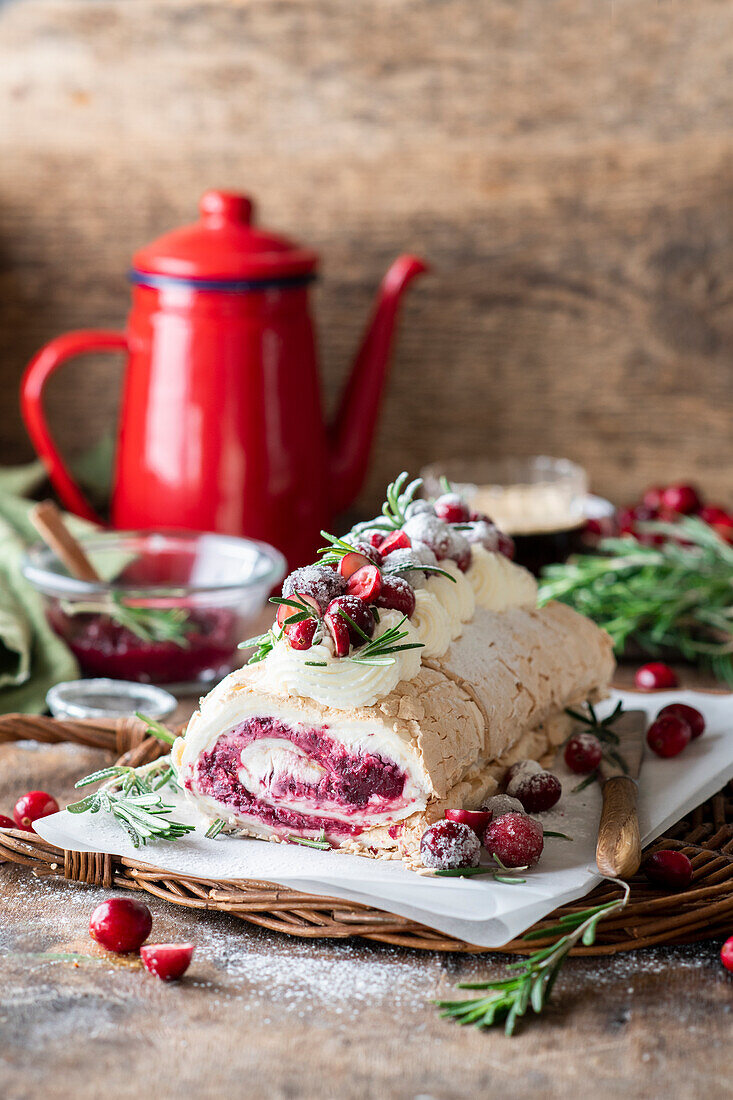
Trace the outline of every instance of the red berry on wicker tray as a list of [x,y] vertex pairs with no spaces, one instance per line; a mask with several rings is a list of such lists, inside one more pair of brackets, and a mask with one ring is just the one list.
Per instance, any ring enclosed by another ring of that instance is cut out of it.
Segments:
[[548,811],[559,801],[562,791],[561,783],[555,775],[544,769],[515,780],[512,784],[510,795],[518,799],[527,813],[542,813]]
[[658,718],[650,726],[647,732],[647,742],[652,750],[660,757],[669,758],[676,756],[686,748],[692,738],[691,728],[686,720],[676,715],[667,715]]
[[424,866],[432,869],[446,870],[478,866],[480,856],[481,844],[474,830],[462,822],[442,820],[427,828],[423,834],[420,846],[420,853]]
[[485,829],[491,821],[493,816],[491,811],[481,810],[471,810],[460,808],[451,808],[446,810],[445,815],[446,819],[452,821],[460,822],[467,825],[481,838]]
[[661,850],[650,855],[645,861],[642,868],[647,878],[652,884],[669,889],[682,889],[689,885],[693,871],[691,861],[684,853],[673,850]]
[[566,743],[564,751],[564,760],[569,769],[578,774],[589,774],[597,769],[602,758],[602,747],[598,738],[590,732],[582,732],[572,736]]
[[673,703],[662,708],[656,718],[668,715],[673,715],[682,718],[690,725],[693,740],[702,735],[705,729],[705,720],[703,715],[695,708],[683,703]]
[[515,813],[508,813],[489,823],[484,835],[484,845],[491,854],[497,857],[504,866],[509,868],[530,867],[537,863],[542,853],[544,844],[542,825],[525,814]]
[[13,815],[16,826],[27,831],[33,831],[33,823],[42,818],[58,812],[59,806],[56,800],[49,793],[42,791],[31,791],[22,796],[15,804]]
[[90,921],[90,934],[101,946],[113,952],[122,954],[137,951],[147,938],[152,928],[152,918],[149,908],[143,903],[131,898],[120,898],[116,897],[100,903],[93,912]]
[[635,675],[635,687],[641,691],[650,691],[672,689],[678,687],[678,679],[676,673],[667,665],[661,662],[651,662],[638,668]]
[[179,980],[189,967],[194,950],[194,945],[190,943],[172,944],[151,944],[142,947],[140,951],[141,960],[144,966],[148,971],[165,981]]

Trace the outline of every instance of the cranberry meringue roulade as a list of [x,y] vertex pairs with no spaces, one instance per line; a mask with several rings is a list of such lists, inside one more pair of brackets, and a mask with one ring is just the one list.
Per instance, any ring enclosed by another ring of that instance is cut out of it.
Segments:
[[412,858],[424,829],[450,806],[476,807],[497,789],[497,779],[513,758],[538,757],[568,734],[563,708],[604,695],[614,667],[610,638],[600,629],[565,605],[552,603],[542,608],[514,607],[496,613],[479,607],[441,657],[423,657],[416,672],[369,706],[334,706],[285,690],[269,673],[267,660],[233,672],[205,698],[173,750],[173,761],[183,790],[205,817],[223,819],[229,832],[272,839],[323,838],[332,846],[371,855]]

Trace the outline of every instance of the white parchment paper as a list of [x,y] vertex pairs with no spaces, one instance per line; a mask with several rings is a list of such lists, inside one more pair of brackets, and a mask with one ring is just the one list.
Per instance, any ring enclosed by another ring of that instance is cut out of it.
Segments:
[[[197,824],[197,831],[173,843],[158,842],[136,851],[118,825],[104,815],[71,815],[64,811],[36,822],[36,831],[52,844],[78,851],[99,851],[135,858],[170,872],[218,880],[259,879],[322,896],[332,896],[367,904],[413,919],[442,932],[480,946],[497,947],[514,938],[565,901],[576,899],[591,890],[600,878],[594,861],[601,797],[596,783],[576,794],[570,792],[580,779],[559,764],[554,770],[563,783],[563,796],[553,811],[541,816],[545,829],[564,832],[574,839],[546,838],[542,860],[521,885],[506,885],[487,879],[441,879],[419,876],[396,861],[375,860],[299,846],[220,836],[214,841],[204,837],[205,824]],[[705,714],[707,731],[675,759],[662,760],[646,749],[639,782],[640,825],[643,843],[648,843],[733,778],[733,694],[718,696],[686,691],[645,694],[617,692],[598,709],[605,715],[620,698],[625,706],[645,709],[651,722],[661,707],[672,701],[687,702]],[[189,807],[182,805],[176,817],[194,823],[198,820]]]

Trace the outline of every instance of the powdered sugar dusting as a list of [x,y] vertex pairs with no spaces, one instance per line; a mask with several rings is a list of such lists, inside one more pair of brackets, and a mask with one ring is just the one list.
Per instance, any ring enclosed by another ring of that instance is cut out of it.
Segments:
[[338,572],[326,566],[315,564],[297,569],[287,576],[282,587],[283,596],[289,596],[298,592],[312,596],[318,603],[323,612],[331,600],[343,594],[346,589],[346,581]]

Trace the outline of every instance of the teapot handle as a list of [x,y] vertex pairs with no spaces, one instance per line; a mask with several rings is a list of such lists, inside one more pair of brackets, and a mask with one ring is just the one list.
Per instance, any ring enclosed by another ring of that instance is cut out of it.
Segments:
[[48,378],[63,362],[77,355],[103,351],[126,351],[128,347],[127,337],[122,333],[103,330],[80,330],[65,334],[46,344],[28,364],[21,383],[20,398],[22,416],[34,447],[46,468],[49,477],[63,504],[72,512],[95,523],[105,525],[89,503],[64,463],[48,427],[42,407],[42,392]]

